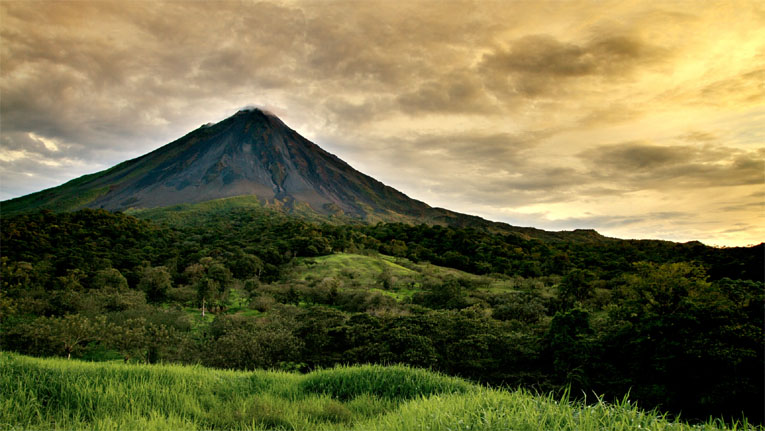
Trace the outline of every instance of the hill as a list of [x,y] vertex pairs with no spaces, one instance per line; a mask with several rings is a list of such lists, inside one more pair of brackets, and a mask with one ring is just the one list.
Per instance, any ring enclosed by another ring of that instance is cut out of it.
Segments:
[[569,402],[567,397],[540,396],[521,390],[490,389],[428,371],[400,366],[343,367],[302,374],[268,371],[249,372],[216,370],[195,366],[147,365],[129,365],[110,363],[91,363],[58,359],[38,359],[0,352],[0,389],[4,395],[0,405],[0,428],[9,429],[190,430],[349,430],[478,430],[543,429],[552,431],[639,430],[706,430],[751,429],[744,423],[730,427],[714,419],[695,426],[667,419],[656,411],[646,412],[625,400],[611,406],[601,401],[588,405]]

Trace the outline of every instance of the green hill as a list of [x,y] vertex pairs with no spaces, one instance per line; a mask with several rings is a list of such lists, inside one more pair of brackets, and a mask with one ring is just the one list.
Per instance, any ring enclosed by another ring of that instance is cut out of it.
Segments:
[[489,389],[455,378],[424,370],[400,366],[371,366],[343,367],[303,374],[269,371],[246,372],[210,369],[197,366],[160,365],[129,365],[118,363],[91,363],[60,359],[41,359],[0,352],[0,429],[19,430],[63,429],[124,430],[196,430],[200,429],[257,430],[543,430],[694,430],[754,429],[745,424],[726,425],[714,420],[694,426],[668,419],[655,412],[644,412],[626,400],[615,405],[598,402],[588,405],[572,403],[565,397],[537,396],[524,391]]

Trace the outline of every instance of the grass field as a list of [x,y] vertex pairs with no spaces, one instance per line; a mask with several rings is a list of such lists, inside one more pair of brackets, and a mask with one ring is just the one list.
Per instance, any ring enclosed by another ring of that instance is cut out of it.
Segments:
[[59,359],[41,359],[0,352],[0,429],[15,430],[140,430],[377,430],[604,430],[718,430],[751,429],[745,424],[726,425],[716,420],[694,426],[668,420],[654,412],[645,412],[626,402],[610,405],[601,402],[585,406],[546,396],[536,396],[527,392],[490,389],[428,371],[399,366],[374,366],[346,367],[317,371],[305,375],[270,371],[242,372],[173,365],[129,365],[118,363],[93,363]]
[[[291,278],[302,281],[321,280],[328,278],[332,278],[343,281],[346,286],[366,287],[378,290],[382,293],[400,300],[410,296],[420,290],[422,280],[427,277],[442,279],[455,278],[470,280],[484,289],[496,292],[516,291],[516,280],[475,275],[455,269],[435,265],[428,263],[415,263],[403,258],[398,258],[381,254],[367,255],[348,253],[338,253],[324,256],[308,258],[297,258]],[[385,291],[378,289],[381,285],[381,275],[384,271],[394,280],[393,289]]]
[[370,256],[347,253],[338,253],[329,255],[310,258],[298,258],[296,279],[305,280],[311,277],[318,279],[329,277],[348,278],[358,281],[361,285],[368,286],[378,284],[378,277],[385,270],[389,271],[392,276],[401,277],[416,276],[417,272],[399,265],[394,262],[392,258],[385,258],[388,256]]

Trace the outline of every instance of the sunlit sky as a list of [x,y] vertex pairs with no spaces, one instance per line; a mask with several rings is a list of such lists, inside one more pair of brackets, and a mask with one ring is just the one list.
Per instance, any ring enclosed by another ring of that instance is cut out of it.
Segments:
[[361,171],[428,204],[513,224],[553,230],[593,228],[605,235],[623,238],[654,238],[732,246],[765,241],[765,2],[759,1],[445,1],[143,2],[5,1],[0,1],[0,199],[8,199],[57,185],[151,151],[208,122],[217,122],[252,104],[275,112],[286,124]]

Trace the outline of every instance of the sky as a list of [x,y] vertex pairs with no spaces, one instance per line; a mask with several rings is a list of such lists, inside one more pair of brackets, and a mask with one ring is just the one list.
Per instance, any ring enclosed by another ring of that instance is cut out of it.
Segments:
[[55,186],[84,174],[96,172],[163,146],[205,123],[220,121],[246,106],[260,106],[278,115],[287,125],[361,171],[427,204],[509,223],[551,230],[590,228],[610,237],[699,241],[720,247],[754,244],[765,241],[765,1],[488,1],[288,1],[282,2],[0,1],[0,199],[8,199]]

